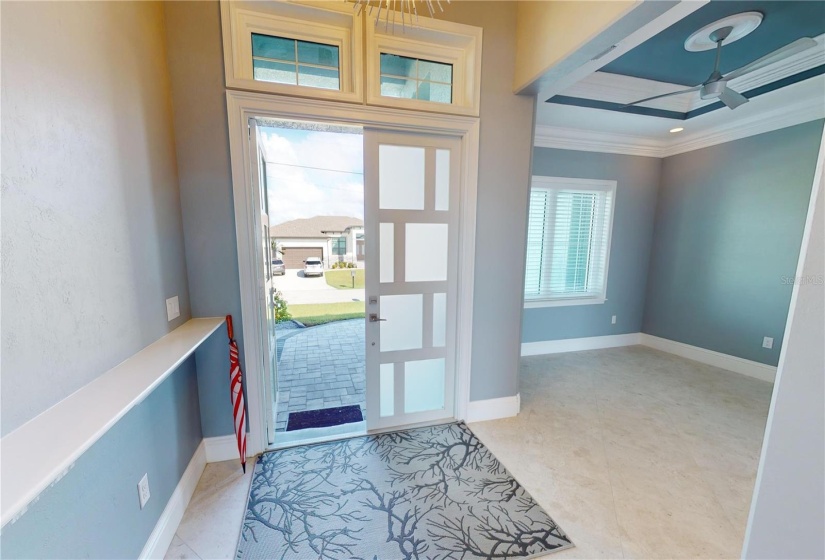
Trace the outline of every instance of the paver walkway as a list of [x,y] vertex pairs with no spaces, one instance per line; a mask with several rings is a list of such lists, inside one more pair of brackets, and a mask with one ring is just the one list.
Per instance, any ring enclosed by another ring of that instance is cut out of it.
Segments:
[[278,366],[278,376],[276,422],[276,431],[285,431],[289,412],[311,410],[357,404],[366,418],[365,399],[365,319],[351,319],[303,329],[287,338],[281,351]]

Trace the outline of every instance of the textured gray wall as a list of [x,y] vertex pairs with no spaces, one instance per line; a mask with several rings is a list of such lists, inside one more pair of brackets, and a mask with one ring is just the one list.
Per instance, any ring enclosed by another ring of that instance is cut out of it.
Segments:
[[[822,121],[815,121],[666,158],[663,163],[643,328],[645,333],[771,365],[777,365],[793,285],[786,280],[793,277],[797,262],[822,129]],[[770,350],[761,348],[763,336],[774,337],[774,348]]]
[[825,275],[825,188],[820,177],[810,236],[788,333],[788,343],[781,356],[768,422],[743,555],[747,559],[800,559],[825,558],[825,451],[825,402],[822,397],[825,392],[825,321],[825,298],[822,282]]
[[[644,310],[645,292],[662,160],[657,158],[542,148],[535,148],[533,158],[533,175],[594,179],[617,180],[617,185],[609,267],[607,300],[604,304],[524,309],[522,342],[532,342],[641,332]],[[611,324],[612,315],[617,315],[617,324]]]
[[[194,358],[190,357],[142,402],[130,411],[97,442],[79,458],[65,477],[45,490],[17,522],[3,527],[0,554],[3,558],[99,558],[103,559],[136,558],[143,548],[202,438],[199,419],[197,385]],[[151,496],[144,509],[139,508],[137,485],[144,473],[148,474]]]
[[[532,135],[533,100],[511,94],[515,41],[515,4],[507,2],[455,2],[438,17],[484,27],[481,109],[481,145],[478,193],[477,273],[475,279],[472,400],[516,395],[520,334],[518,328],[502,328],[502,325],[520,325],[529,176]],[[217,2],[169,2],[164,6],[169,27],[168,38],[182,204],[192,307],[197,316],[231,313],[235,316],[236,331],[240,331],[240,302],[224,86],[219,6]],[[208,437],[233,433],[224,344],[216,342],[205,344],[197,354],[204,435]],[[496,267],[485,266],[494,256]]]
[[[2,2],[2,14],[2,328],[2,434],[6,434],[187,320],[190,315],[166,61],[162,6],[158,3],[106,2],[38,3]],[[178,294],[182,317],[167,324],[164,299]]]
[[[217,316],[232,314],[236,337],[243,357],[243,338],[227,118],[219,3],[210,2],[165,2],[164,7],[167,25],[168,59],[171,78],[178,166],[191,305],[194,316]],[[224,327],[196,351],[204,437],[220,436],[234,433],[229,391],[227,340]]]

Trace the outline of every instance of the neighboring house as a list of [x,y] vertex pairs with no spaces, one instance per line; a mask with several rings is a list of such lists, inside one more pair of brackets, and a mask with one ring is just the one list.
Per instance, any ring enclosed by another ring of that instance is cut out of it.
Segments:
[[344,216],[317,216],[310,218],[292,220],[270,227],[270,235],[278,258],[283,259],[287,269],[302,268],[307,257],[317,257],[323,260],[325,267],[329,268],[333,263],[338,261],[359,263],[364,261],[364,228],[362,219]]

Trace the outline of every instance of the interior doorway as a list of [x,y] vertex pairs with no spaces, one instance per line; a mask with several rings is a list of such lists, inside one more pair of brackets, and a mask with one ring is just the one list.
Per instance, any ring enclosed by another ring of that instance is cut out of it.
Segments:
[[364,277],[367,261],[357,248],[364,243],[363,137],[361,128],[308,122],[259,120],[255,123],[259,163],[259,178],[264,202],[266,286],[270,343],[268,375],[272,426],[269,443],[281,444],[365,431],[366,424],[365,313]]

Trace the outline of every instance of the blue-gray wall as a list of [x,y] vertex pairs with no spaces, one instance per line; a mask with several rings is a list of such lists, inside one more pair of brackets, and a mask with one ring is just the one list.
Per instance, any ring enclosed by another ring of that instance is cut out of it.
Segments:
[[[219,4],[215,2],[165,2],[167,54],[171,79],[176,148],[191,308],[194,317],[233,315],[234,329],[243,362],[243,336],[226,104]],[[230,401],[226,331],[223,327],[196,351],[203,432],[206,438],[235,433]]]
[[[813,178],[823,121],[815,121],[666,158],[663,162],[643,328],[645,333],[771,365],[777,365],[792,290],[789,280],[795,273]],[[773,350],[762,349],[763,336],[774,337]]]
[[825,523],[825,445],[825,375],[825,320],[825,293],[822,283],[825,268],[825,180],[820,176],[810,225],[808,243],[803,259],[802,277],[809,281],[797,284],[796,296],[793,300],[787,344],[783,350],[772,399],[742,556],[743,559],[825,559],[825,539],[822,534]]
[[[194,358],[190,357],[141,403],[131,410],[80,458],[64,477],[43,492],[18,521],[3,527],[0,543],[0,555],[4,558],[88,558],[117,559],[138,557],[202,438],[200,425],[197,380]],[[147,472],[152,496],[144,509],[139,508],[137,484]]]
[[[524,309],[522,342],[531,342],[640,332],[642,326],[648,265],[653,231],[657,192],[660,180],[661,160],[657,158],[542,148],[535,148],[533,155],[533,175],[593,179],[616,180],[617,184],[609,269],[607,301],[602,304]],[[617,323],[612,326],[610,318],[617,315]]]

